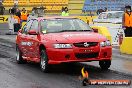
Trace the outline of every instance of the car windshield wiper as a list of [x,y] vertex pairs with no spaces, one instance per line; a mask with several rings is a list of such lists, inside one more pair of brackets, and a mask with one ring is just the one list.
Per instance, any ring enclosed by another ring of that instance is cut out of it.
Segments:
[[58,32],[75,32],[86,31],[93,31],[91,30],[62,30]]

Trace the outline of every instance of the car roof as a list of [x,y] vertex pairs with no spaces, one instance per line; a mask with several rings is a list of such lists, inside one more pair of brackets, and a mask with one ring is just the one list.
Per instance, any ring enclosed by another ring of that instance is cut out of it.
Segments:
[[66,17],[62,16],[46,16],[42,17],[34,18],[36,19],[40,21],[40,20],[49,19],[76,19],[76,17],[70,16],[64,16]]
[[106,12],[101,12],[104,13],[112,13],[121,12],[125,12],[123,11],[108,11]]

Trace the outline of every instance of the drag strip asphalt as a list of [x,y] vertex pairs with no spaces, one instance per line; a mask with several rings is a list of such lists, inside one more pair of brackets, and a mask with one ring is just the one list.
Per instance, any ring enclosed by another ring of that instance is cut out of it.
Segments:
[[[74,64],[69,63],[67,64],[53,65],[50,73],[45,73],[41,72],[39,65],[39,64],[32,63],[22,64],[17,64],[15,58],[16,53],[15,48],[15,44],[13,40],[15,39],[15,35],[11,40],[7,39],[10,38],[12,35],[5,35],[5,41],[4,39],[0,37],[0,57],[1,55],[0,62],[0,79],[4,79],[0,81],[0,88],[82,88],[81,80],[79,80],[79,77],[81,73],[81,68],[84,66],[87,70],[89,73],[89,78],[92,79],[128,79],[132,80],[132,76],[130,75],[124,74],[117,71],[110,70],[106,71],[102,71],[98,66],[95,66],[90,64],[91,62],[86,63],[88,64],[78,63],[72,63]],[[88,85],[90,86],[86,86],[86,88],[88,87],[93,88],[116,88],[131,88],[132,86],[132,85],[128,86],[104,86]],[[6,37],[8,36],[8,38]]]
[[[113,63],[109,71],[102,71],[96,64],[99,62],[92,63],[94,62],[80,63],[70,63],[57,65],[53,65],[51,69],[50,73],[45,73],[41,72],[39,65],[39,64],[32,63],[22,64],[17,64],[16,61],[15,56],[16,58],[16,54],[15,45],[16,47],[15,40],[15,35],[5,35],[6,32],[8,32],[7,24],[0,24],[1,29],[0,32],[0,88],[132,88],[132,85],[124,86],[118,86],[94,85],[89,85],[85,87],[83,87],[81,83],[83,81],[79,80],[79,76],[81,75],[81,68],[84,67],[85,67],[89,74],[89,79],[127,79],[132,80],[132,75],[130,75],[125,72],[122,72],[126,70],[122,70],[120,73],[120,68],[114,69],[113,71],[113,67],[115,67],[116,62],[119,62],[118,65],[117,63],[118,67],[120,63],[118,60],[120,60],[120,58],[116,58],[117,61]],[[125,64],[130,64],[131,62],[132,61],[127,61],[130,62]],[[131,67],[127,66],[131,69]]]

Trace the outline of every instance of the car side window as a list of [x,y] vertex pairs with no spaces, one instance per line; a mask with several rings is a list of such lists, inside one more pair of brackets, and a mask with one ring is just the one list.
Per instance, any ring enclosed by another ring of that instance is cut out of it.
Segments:
[[107,19],[107,14],[105,13],[101,13],[98,17],[98,19]]
[[30,30],[34,30],[38,31],[38,21],[36,20],[34,20],[31,26]]
[[31,21],[28,21],[24,27],[23,26],[22,33],[27,34],[27,33],[30,28],[33,21],[34,20],[29,20]]
[[104,14],[103,17],[103,19],[107,19],[108,18],[108,14]]
[[112,14],[110,12],[108,15],[108,18],[112,18]]
[[98,19],[102,19],[102,15],[101,13],[98,17]]

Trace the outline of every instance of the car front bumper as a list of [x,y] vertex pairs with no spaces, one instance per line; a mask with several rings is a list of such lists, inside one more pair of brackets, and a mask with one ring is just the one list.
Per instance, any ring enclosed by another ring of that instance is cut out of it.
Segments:
[[112,47],[110,46],[106,46],[108,47],[104,47],[98,48],[100,47],[86,48],[81,48],[65,49],[59,49],[49,48],[45,49],[47,50],[47,53],[49,61],[48,63],[51,64],[57,64],[65,62],[83,62],[94,61],[107,60],[111,60],[112,52]]

